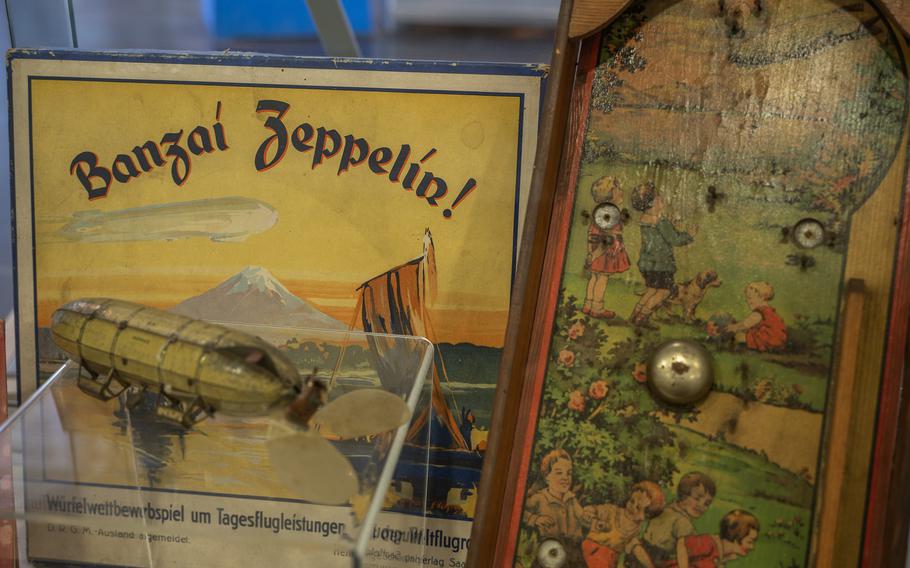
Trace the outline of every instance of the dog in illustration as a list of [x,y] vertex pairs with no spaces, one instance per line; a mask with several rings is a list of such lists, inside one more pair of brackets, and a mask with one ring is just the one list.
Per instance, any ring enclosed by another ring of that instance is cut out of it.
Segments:
[[677,283],[671,294],[663,304],[660,309],[672,314],[677,306],[681,308],[683,319],[688,323],[694,322],[696,310],[706,295],[709,289],[718,287],[722,284],[715,270],[706,270],[701,272],[694,278],[684,282]]

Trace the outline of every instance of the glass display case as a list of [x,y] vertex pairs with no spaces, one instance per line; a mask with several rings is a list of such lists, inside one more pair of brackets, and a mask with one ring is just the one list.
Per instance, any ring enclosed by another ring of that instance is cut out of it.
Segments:
[[[303,446],[281,446],[284,455],[274,453],[273,441],[302,434],[285,420],[281,408],[267,416],[239,417],[216,414],[189,428],[159,415],[154,392],[126,392],[109,401],[98,400],[79,390],[79,364],[67,362],[0,428],[0,543],[14,544],[19,566],[53,563],[147,567],[158,566],[288,565],[321,567],[382,565],[383,557],[398,553],[385,545],[405,543],[415,557],[422,554],[426,498],[427,454],[414,441],[433,420],[413,421],[430,398],[426,378],[433,362],[434,345],[422,338],[348,332],[226,324],[275,344],[296,366],[302,378],[314,374],[328,385],[329,406],[341,394],[364,389],[383,389],[406,401],[411,419],[396,430],[350,439],[320,433],[355,469],[358,489],[344,505],[318,504],[299,495],[318,495],[322,481],[282,469],[313,459],[332,475],[335,467],[321,454],[310,455]],[[409,463],[398,469],[400,453],[407,442]]]

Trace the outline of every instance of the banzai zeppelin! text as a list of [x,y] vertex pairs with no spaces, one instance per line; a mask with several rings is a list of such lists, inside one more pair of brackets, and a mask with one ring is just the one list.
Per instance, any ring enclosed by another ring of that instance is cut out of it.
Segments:
[[[443,217],[451,218],[454,210],[479,184],[471,177],[463,183],[457,196],[446,207],[444,201],[449,193],[449,183],[441,176],[428,169],[430,160],[438,153],[436,147],[417,152],[407,143],[395,149],[385,146],[373,148],[367,139],[305,122],[289,128],[284,120],[291,107],[289,103],[277,100],[259,100],[255,112],[267,114],[263,125],[269,132],[253,156],[253,164],[257,172],[265,172],[279,165],[291,148],[301,155],[310,154],[311,169],[315,169],[338,156],[336,172],[339,176],[358,166],[366,166],[369,170],[421,198],[434,208],[443,205]],[[92,150],[82,151],[74,157],[69,166],[70,175],[75,177],[90,200],[107,197],[114,183],[125,184],[147,172],[170,165],[170,176],[176,186],[183,187],[191,175],[193,158],[231,149],[224,126],[221,122],[222,104],[218,100],[215,111],[215,121],[210,128],[200,124],[186,134],[184,129],[164,133],[159,141],[147,140],[114,157],[109,166]]]

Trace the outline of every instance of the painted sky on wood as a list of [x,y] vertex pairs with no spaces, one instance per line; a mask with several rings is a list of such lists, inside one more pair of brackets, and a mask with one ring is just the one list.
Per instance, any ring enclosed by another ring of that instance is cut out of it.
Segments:
[[780,194],[811,192],[818,205],[836,211],[837,194],[849,194],[847,209],[856,205],[879,183],[898,146],[907,87],[892,37],[877,13],[868,7],[843,7],[831,1],[764,2],[765,10],[744,14],[738,25],[721,16],[716,0],[701,0],[693,2],[656,1],[624,15],[625,25],[613,26],[596,76],[587,151],[627,162],[674,165],[708,174],[735,174],[757,187],[771,188]]

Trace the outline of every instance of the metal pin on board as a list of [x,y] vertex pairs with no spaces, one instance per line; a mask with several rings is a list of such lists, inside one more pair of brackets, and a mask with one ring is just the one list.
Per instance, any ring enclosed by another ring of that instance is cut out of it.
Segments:
[[546,568],[560,568],[565,565],[567,559],[567,555],[563,546],[558,540],[543,540],[538,549],[537,560],[541,567]]
[[796,224],[792,232],[796,244],[802,248],[807,249],[812,249],[824,243],[826,239],[826,231],[822,223],[814,219],[808,218],[800,221]]
[[605,230],[611,229],[620,223],[623,217],[622,212],[615,204],[609,203],[602,203],[595,208],[593,213],[595,223],[600,229]]
[[707,350],[697,342],[686,340],[667,341],[656,348],[649,361],[647,372],[648,383],[654,395],[666,403],[674,405],[689,405],[699,402],[709,393],[714,381],[713,368],[711,357]]

